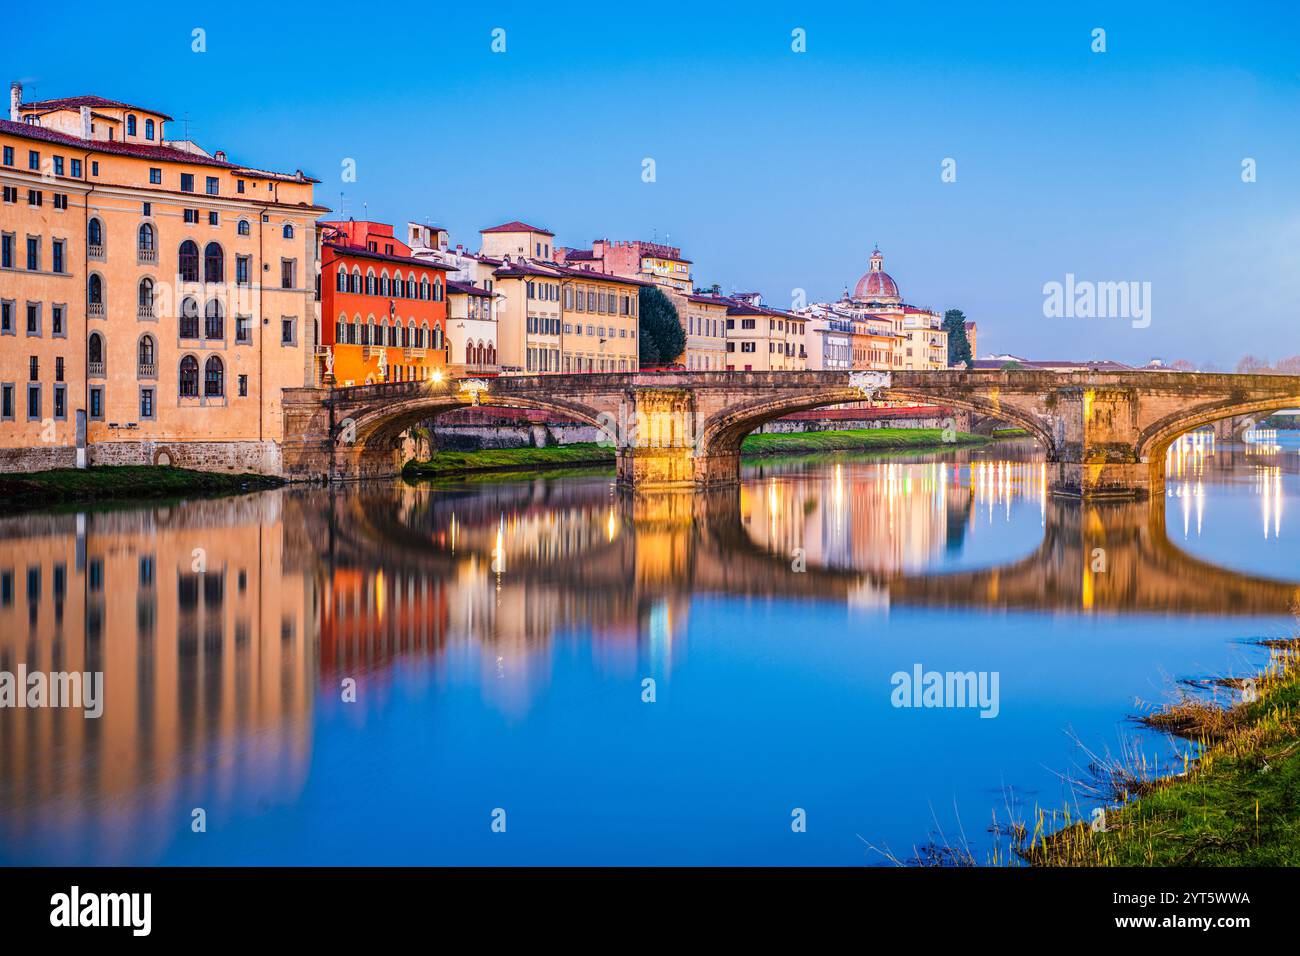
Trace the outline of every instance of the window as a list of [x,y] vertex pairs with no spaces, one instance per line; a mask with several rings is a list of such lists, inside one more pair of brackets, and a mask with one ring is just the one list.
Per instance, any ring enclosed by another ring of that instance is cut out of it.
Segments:
[[250,236],[250,225],[247,220],[241,219],[238,223],[237,230],[239,236]]
[[237,315],[235,319],[235,339],[237,343],[251,343],[251,316],[247,315]]
[[30,421],[39,421],[41,418],[41,386],[38,384],[29,384],[27,388],[27,419]]
[[65,272],[65,240],[55,239],[52,243],[52,271],[57,274],[61,274]]
[[153,140],[155,131],[155,121],[152,119],[146,119],[145,124],[145,138],[149,140]]
[[92,249],[92,255],[95,254],[94,249],[98,248],[102,256],[103,236],[103,227],[101,222],[96,217],[89,220],[87,228],[87,243]]
[[73,178],[81,178],[82,172],[82,160],[73,157],[70,161],[70,173]]
[[68,207],[68,198],[66,193],[52,193],[53,205],[56,210],[66,210]]
[[155,249],[155,233],[153,225],[149,223],[143,223],[138,230],[138,252],[141,257],[147,258],[151,256]]
[[181,339],[199,339],[199,312],[197,302],[193,297],[186,297],[181,304],[179,319],[179,334]]
[[198,209],[186,208],[183,212],[183,219],[186,224],[197,224],[198,220]]
[[40,241],[39,237],[28,236],[27,240],[26,251],[27,249],[26,268],[30,271],[39,271],[41,258],[40,251]]
[[215,298],[206,303],[204,328],[205,338],[209,340],[219,340],[224,339],[224,312],[220,302]]
[[55,380],[58,382],[64,382],[64,370],[65,372],[64,359],[62,356],[57,356],[55,363]]
[[[297,345],[296,332],[296,319],[292,317],[282,317],[281,321],[282,325],[281,345]],[[381,344],[377,338],[375,344]]]
[[152,167],[149,170],[149,184],[158,185],[162,184],[163,178],[162,168]]
[[41,336],[40,309],[40,304],[28,302],[26,308],[26,334],[29,336]]
[[14,392],[15,386],[11,383],[6,383],[0,386],[0,419],[7,420],[13,420],[15,416],[14,402]]
[[152,318],[154,305],[154,285],[152,279],[146,277],[139,282],[138,289],[138,318]]
[[29,356],[29,380],[34,382],[39,379],[39,357],[35,355]]
[[198,363],[196,357],[187,355],[181,361],[179,369],[179,393],[181,397],[190,397],[197,398],[199,394],[199,384]]
[[194,176],[190,173],[182,173],[180,177],[180,185],[181,191],[188,192],[194,192]]
[[211,195],[219,195],[219,181],[218,177],[208,176],[206,179],[206,194]]
[[3,202],[7,204],[16,204],[18,200],[18,192],[16,187],[4,186],[3,189]]
[[294,228],[292,224],[288,223],[283,225],[282,234],[284,239],[294,239]]
[[187,282],[199,282],[199,253],[197,244],[192,240],[185,240],[179,248],[179,271],[181,280]]
[[54,403],[53,417],[59,420],[66,419],[67,415],[66,410],[66,390],[67,386],[62,384],[56,384],[53,391]]
[[138,346],[138,374],[147,377],[152,377],[155,373],[156,350],[154,338],[150,335],[145,335],[140,338]]
[[248,285],[250,282],[250,268],[251,260],[249,256],[245,255],[237,255],[236,260],[236,282],[240,285]]
[[151,387],[142,387],[139,391],[139,418],[145,420],[150,420],[154,418],[154,389]]
[[14,166],[14,148],[11,146],[3,146],[3,164],[7,166]]
[[104,297],[103,290],[103,279],[97,274],[92,274],[89,278],[87,283],[88,295],[88,303],[93,313],[103,315],[103,310]]
[[42,205],[43,201],[43,194],[40,190],[30,189],[28,191],[28,201],[29,205],[38,207]]
[[97,177],[98,177],[99,173],[99,165],[98,161],[91,161],[91,175]]
[[104,360],[103,337],[98,333],[92,333],[88,342],[88,360],[91,366],[90,375],[98,377],[104,377]]
[[295,280],[296,276],[296,260],[290,259],[282,259],[281,263],[282,267],[282,277],[281,275],[282,288],[287,289],[295,288],[296,284]]
[[65,306],[61,304],[52,305],[51,314],[52,319],[51,326],[52,335],[56,337],[66,337],[65,318]]
[[127,136],[137,136],[137,117],[133,114],[127,114]]
[[89,389],[89,417],[92,419],[103,419],[103,386],[94,386]]
[[204,397],[222,397],[224,393],[224,369],[221,359],[214,355],[208,358],[205,364],[204,379]]
[[216,211],[209,211],[208,216],[209,225],[214,226],[219,226],[219,213]]
[[29,150],[29,170],[38,171],[40,170],[40,155],[39,151],[33,150]]
[[240,397],[247,397],[248,393],[248,374],[240,374],[238,377],[238,393]]
[[204,282],[219,283],[224,281],[224,259],[222,247],[217,242],[211,242],[206,245],[204,252]]
[[0,238],[0,265],[4,268],[13,268],[14,234],[3,234]]
[[236,189],[237,193],[242,194],[245,192],[245,181],[242,179],[236,179]]

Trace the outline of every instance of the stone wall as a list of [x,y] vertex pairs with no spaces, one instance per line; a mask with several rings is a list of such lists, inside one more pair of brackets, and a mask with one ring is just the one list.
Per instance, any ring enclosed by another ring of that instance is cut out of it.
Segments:
[[0,473],[20,473],[57,468],[71,468],[76,466],[76,449],[71,446],[38,445],[34,447],[14,447],[0,448]]
[[96,443],[89,445],[89,465],[168,465],[204,471],[281,475],[281,451],[279,443],[250,441],[209,442],[191,441],[177,442],[141,440]]

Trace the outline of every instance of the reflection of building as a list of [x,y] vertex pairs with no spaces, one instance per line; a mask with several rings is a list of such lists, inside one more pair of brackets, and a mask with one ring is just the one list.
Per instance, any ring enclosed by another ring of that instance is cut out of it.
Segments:
[[[94,853],[148,855],[161,847],[140,846],[138,828],[121,823],[122,807],[142,820],[163,813],[182,826],[194,804],[218,814],[235,785],[254,788],[267,800],[292,799],[306,777],[317,666],[316,624],[310,583],[300,574],[286,573],[280,492],[234,501],[196,502],[148,509],[62,517],[6,519],[0,532],[0,670],[104,671],[105,700],[102,718],[88,721],[78,709],[0,710],[0,774],[6,782],[0,816],[6,842],[16,846],[52,806],[77,807],[80,817],[59,824],[74,845],[82,829],[122,841],[120,846],[98,845]],[[93,817],[110,813],[115,825],[105,831]]]
[[271,173],[230,161],[222,150],[210,154],[191,142],[166,139],[167,115],[93,95],[23,103],[21,85],[13,84],[8,120],[0,120],[0,181],[4,192],[0,250],[0,468],[9,471],[93,463],[152,464],[161,460],[213,469],[277,472],[280,434],[282,389],[310,384],[311,355],[316,341],[315,269],[314,180],[301,173]]

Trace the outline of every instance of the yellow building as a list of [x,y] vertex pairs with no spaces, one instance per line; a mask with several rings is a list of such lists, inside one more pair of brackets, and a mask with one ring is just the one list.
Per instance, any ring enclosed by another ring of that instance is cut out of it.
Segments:
[[562,370],[566,372],[634,372],[638,370],[639,292],[644,283],[639,280],[582,269],[557,266],[553,269],[561,276],[563,320],[561,334]]
[[759,293],[743,293],[730,296],[727,312],[726,343],[727,370],[746,371],[784,371],[803,370],[807,368],[807,349],[805,340],[807,319],[797,315],[768,308],[762,305]]
[[720,371],[727,369],[727,314],[732,302],[724,297],[708,294],[690,294],[672,293],[670,297],[675,305],[686,336],[686,346],[683,355],[676,360],[688,370]]
[[260,170],[164,138],[168,115],[91,95],[23,104],[17,83],[11,89],[10,120],[0,120],[0,182],[3,186],[0,279],[0,470],[102,463],[174,463],[221,470],[278,471],[282,388],[310,385],[318,320],[315,290],[317,259],[313,178]]

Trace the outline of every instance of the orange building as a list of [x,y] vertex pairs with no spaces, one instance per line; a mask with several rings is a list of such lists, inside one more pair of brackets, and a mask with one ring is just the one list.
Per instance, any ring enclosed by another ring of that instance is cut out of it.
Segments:
[[322,222],[321,283],[322,345],[319,358],[322,382],[344,386],[390,381],[428,380],[441,375],[449,360],[447,336],[447,274],[453,268],[434,261],[412,257],[410,247],[394,236],[391,225],[373,222]]

